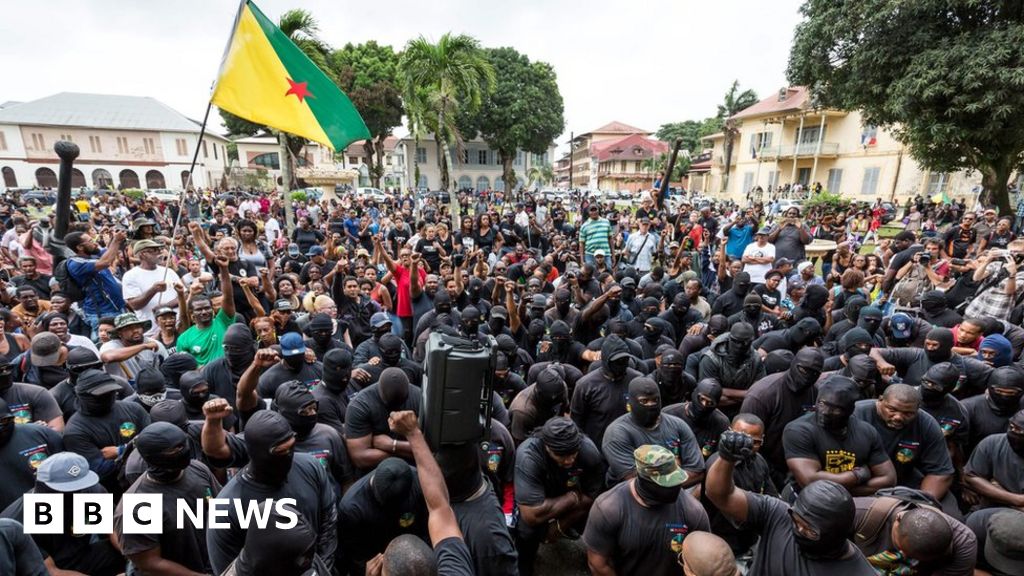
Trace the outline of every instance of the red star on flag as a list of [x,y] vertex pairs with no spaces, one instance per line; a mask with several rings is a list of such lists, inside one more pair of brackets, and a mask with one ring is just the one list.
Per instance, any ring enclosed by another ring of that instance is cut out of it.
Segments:
[[313,96],[307,87],[307,82],[294,82],[291,78],[287,78],[290,87],[285,94],[285,96],[294,94],[301,103],[305,97],[313,97]]

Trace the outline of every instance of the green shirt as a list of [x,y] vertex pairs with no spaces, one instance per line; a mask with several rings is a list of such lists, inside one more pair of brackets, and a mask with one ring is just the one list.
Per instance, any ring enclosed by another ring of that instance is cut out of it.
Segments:
[[227,328],[234,323],[234,319],[228,317],[222,308],[215,316],[210,326],[203,328],[192,326],[179,336],[177,343],[177,350],[192,355],[201,367],[218,358],[222,357],[224,353],[223,346],[223,338]]
[[585,253],[592,255],[598,250],[604,250],[605,254],[610,254],[611,250],[609,239],[612,230],[610,222],[604,218],[599,218],[596,220],[589,219],[584,222],[579,231],[579,236],[580,240],[583,244]]

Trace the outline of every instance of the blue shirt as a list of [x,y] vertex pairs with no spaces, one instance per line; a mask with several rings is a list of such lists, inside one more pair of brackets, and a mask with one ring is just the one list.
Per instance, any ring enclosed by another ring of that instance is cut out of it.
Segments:
[[109,269],[96,270],[96,263],[98,257],[87,258],[76,257],[69,259],[67,267],[72,280],[78,284],[85,296],[82,306],[83,310],[86,314],[94,314],[100,316],[116,315],[124,311],[125,305],[122,295],[122,286]]
[[753,241],[753,225],[748,223],[742,226],[735,225],[729,229],[728,235],[729,237],[726,246],[726,253],[728,257],[738,259],[742,257],[744,249]]

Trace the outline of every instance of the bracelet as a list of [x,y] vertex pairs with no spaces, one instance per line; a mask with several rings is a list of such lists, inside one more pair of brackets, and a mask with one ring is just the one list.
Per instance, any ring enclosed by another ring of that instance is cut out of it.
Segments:
[[392,442],[391,454],[395,454],[397,450],[397,439],[393,439]]

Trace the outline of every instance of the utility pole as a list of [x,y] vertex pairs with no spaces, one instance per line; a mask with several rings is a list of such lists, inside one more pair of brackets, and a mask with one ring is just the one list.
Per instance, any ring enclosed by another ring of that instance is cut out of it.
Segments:
[[573,189],[573,182],[574,160],[574,152],[575,148],[574,143],[574,134],[571,130],[570,135],[569,172],[570,179],[568,187],[570,191]]

